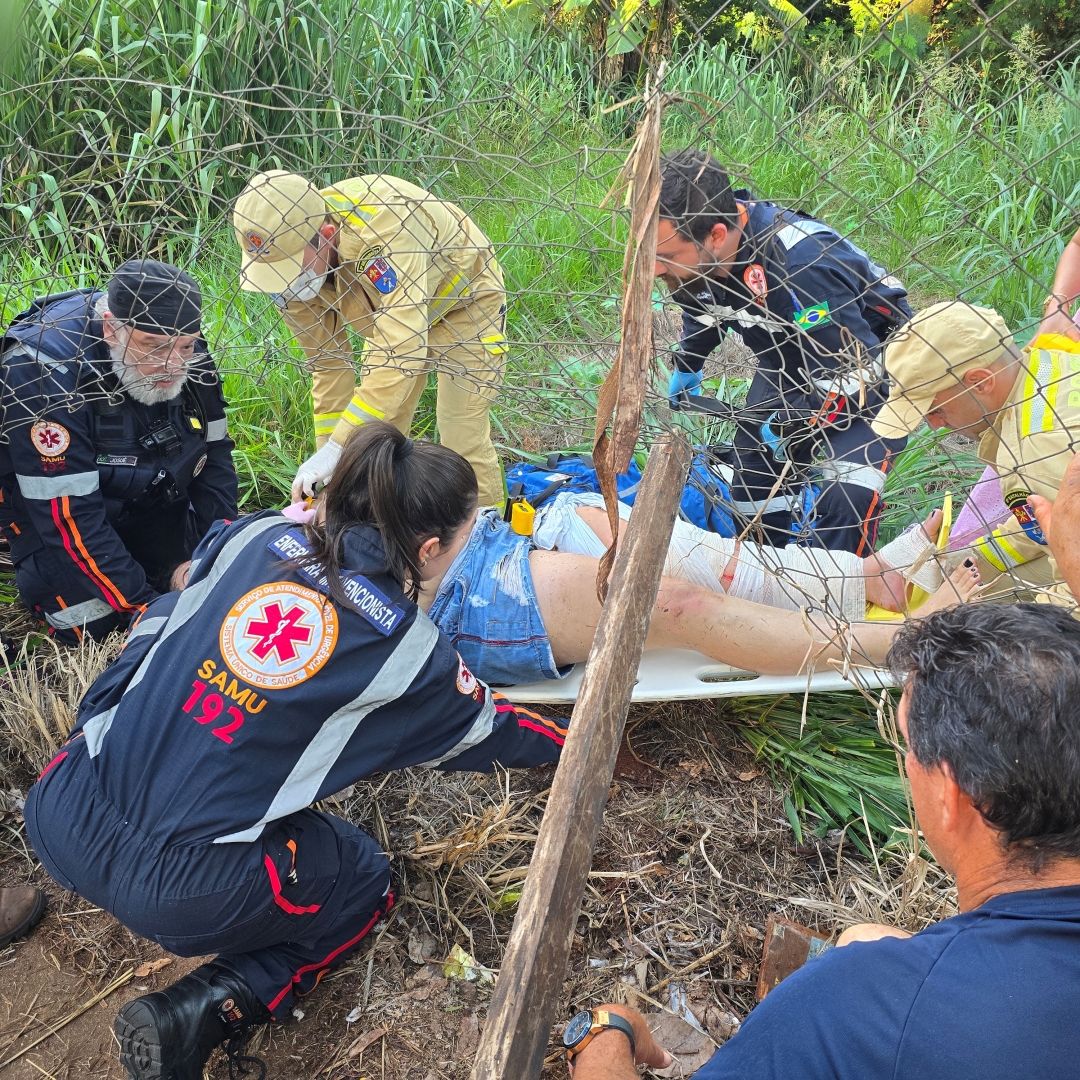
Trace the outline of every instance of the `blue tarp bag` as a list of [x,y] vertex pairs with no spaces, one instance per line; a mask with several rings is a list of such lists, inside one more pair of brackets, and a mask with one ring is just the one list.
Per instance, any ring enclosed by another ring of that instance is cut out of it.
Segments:
[[[505,472],[510,499],[525,497],[534,508],[542,505],[561,491],[600,494],[600,486],[591,456],[586,454],[576,455],[550,454],[544,466],[526,462],[516,463]],[[699,452],[695,457],[680,505],[680,516],[700,528],[728,537],[736,535],[730,504],[730,487],[723,479],[708,467],[705,455]],[[621,502],[633,505],[641,478],[641,469],[632,461],[627,473],[616,477]]]
[[[600,486],[591,455],[585,454],[556,454],[549,454],[544,466],[526,462],[516,463],[506,471],[507,488],[511,499],[523,497],[534,507],[538,507],[562,491],[600,494]],[[626,474],[616,476],[620,500],[632,506],[641,477],[641,471],[633,460]]]
[[737,533],[732,513],[730,485],[710,467],[706,455],[698,451],[693,460],[680,505],[680,516],[699,528],[726,537],[735,537]]

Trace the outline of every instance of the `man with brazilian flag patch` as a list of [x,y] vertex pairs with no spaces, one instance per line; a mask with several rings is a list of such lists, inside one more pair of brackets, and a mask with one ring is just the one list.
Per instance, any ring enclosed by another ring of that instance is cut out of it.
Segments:
[[982,521],[986,531],[963,552],[952,552],[953,559],[972,553],[977,557],[982,579],[991,593],[1035,593],[1035,599],[1075,606],[1074,597],[1062,577],[1029,502],[1032,494],[1054,501],[1066,470],[1080,446],[1080,344],[1062,335],[1042,335],[1020,351],[1002,317],[992,309],[955,301],[936,304],[920,312],[894,337],[885,350],[885,364],[892,383],[888,400],[872,425],[883,438],[900,438],[914,431],[925,418],[931,427],[978,438],[978,456],[998,474],[1003,507],[995,519]]
[[692,405],[687,396],[700,394],[704,362],[727,334],[738,334],[757,358],[757,370],[737,422],[732,489],[734,507],[746,521],[756,519],[767,542],[780,546],[798,540],[868,556],[874,547],[887,470],[906,442],[882,440],[871,432],[868,421],[883,403],[880,352],[887,335],[912,315],[903,284],[832,227],[799,212],[733,189],[724,168],[706,152],[690,149],[662,157],[656,276],[663,278],[683,313],[683,334],[675,350],[668,396],[674,409]]
[[[463,210],[402,179],[387,175],[363,175],[320,189],[301,176],[280,169],[255,174],[236,203],[232,220],[242,254],[241,289],[272,294],[311,369],[317,452],[301,465],[292,486],[294,500],[313,493],[313,485],[328,480],[351,432],[371,418],[386,420],[407,435],[430,369],[438,372],[437,420],[441,441],[465,457],[477,473],[481,505],[499,505],[505,500],[501,469],[490,437],[489,410],[503,378],[506,356],[504,283],[491,243]],[[364,339],[361,382],[357,384],[349,330]]]

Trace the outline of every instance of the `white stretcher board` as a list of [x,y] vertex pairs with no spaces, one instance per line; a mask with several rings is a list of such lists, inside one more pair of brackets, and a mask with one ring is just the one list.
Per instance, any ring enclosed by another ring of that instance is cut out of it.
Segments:
[[[854,689],[859,686],[873,690],[897,685],[888,671],[864,667],[850,669],[848,679],[836,667],[811,675],[762,675],[737,669],[690,650],[662,649],[645,652],[639,666],[637,681],[632,694],[632,702],[647,702],[720,698],[795,693],[818,692]],[[572,703],[576,700],[585,668],[585,663],[578,663],[565,679],[496,688],[512,702],[531,703]]]

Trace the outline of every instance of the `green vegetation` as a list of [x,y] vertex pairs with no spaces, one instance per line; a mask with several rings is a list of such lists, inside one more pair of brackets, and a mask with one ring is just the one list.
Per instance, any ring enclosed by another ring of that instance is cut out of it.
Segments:
[[877,728],[876,710],[857,692],[809,695],[804,704],[803,696],[730,699],[720,704],[719,718],[739,726],[739,733],[760,762],[768,766],[775,781],[788,781],[792,794],[785,798],[785,809],[798,843],[802,843],[806,832],[823,838],[829,830],[848,827],[848,836],[868,856],[868,844],[896,843],[898,830],[911,830],[911,813],[894,746]]
[[[493,418],[502,445],[537,450],[577,441],[617,338],[625,213],[602,202],[622,163],[641,107],[638,97],[649,63],[667,57],[664,146],[705,145],[756,193],[822,215],[906,281],[916,306],[955,295],[997,307],[1024,340],[1030,332],[1080,201],[1080,77],[1074,53],[1076,11],[1065,0],[995,3],[1001,18],[990,27],[967,0],[943,4],[824,0],[807,15],[786,0],[721,6],[717,0],[628,0],[612,7],[585,0],[363,0],[172,0],[36,0],[26,5],[18,43],[0,52],[0,317],[5,323],[33,294],[99,283],[121,259],[143,252],[188,266],[205,287],[207,334],[225,376],[245,507],[281,504],[297,464],[311,450],[312,428],[302,361],[268,299],[238,292],[229,206],[252,170],[289,167],[324,182],[379,169],[402,175],[464,205],[497,245],[510,291],[511,371]],[[860,698],[838,695],[801,701],[726,704],[758,754],[793,782],[792,825],[811,812],[811,829],[851,823],[861,842],[908,822],[892,750],[875,732]],[[898,462],[887,487],[886,539],[979,473],[979,465],[924,434]],[[434,434],[433,392],[421,400],[418,431]],[[734,379],[711,388],[734,400],[746,384]]]

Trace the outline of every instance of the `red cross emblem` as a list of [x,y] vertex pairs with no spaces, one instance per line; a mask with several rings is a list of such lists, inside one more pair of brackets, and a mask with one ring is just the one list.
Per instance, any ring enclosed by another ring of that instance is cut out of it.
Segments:
[[223,621],[219,634],[219,642],[224,662],[237,677],[252,686],[267,689],[282,689],[299,684],[320,670],[334,651],[338,630],[338,619],[333,605],[320,593],[294,582],[278,581],[260,585],[240,598]]
[[62,425],[53,421],[39,421],[33,425],[30,431],[31,442],[43,457],[55,458],[64,453],[70,444],[70,435],[67,429]]
[[295,605],[283,613],[281,604],[275,600],[262,608],[262,619],[253,618],[244,631],[245,637],[254,637],[260,640],[249,650],[259,661],[264,661],[275,651],[278,663],[286,663],[296,659],[298,655],[295,643],[308,644],[312,640],[313,628],[299,622],[306,613],[304,609]]

